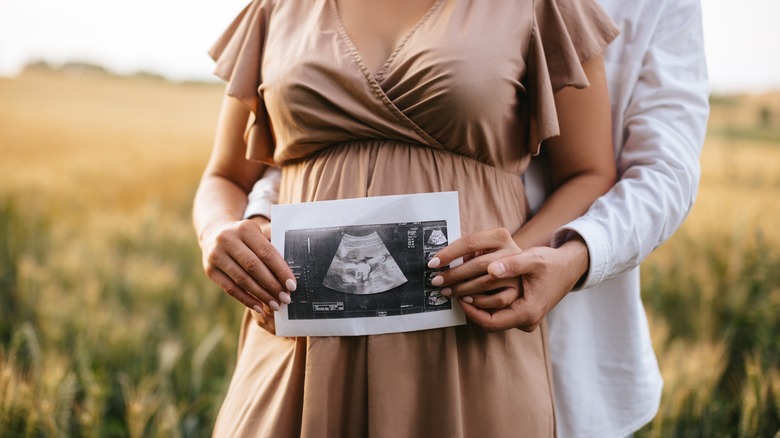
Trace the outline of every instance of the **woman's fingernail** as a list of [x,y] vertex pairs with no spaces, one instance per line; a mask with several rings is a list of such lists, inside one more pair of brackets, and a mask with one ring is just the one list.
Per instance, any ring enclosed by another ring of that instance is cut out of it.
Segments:
[[290,304],[291,302],[291,297],[289,293],[285,292],[280,292],[279,295],[279,299],[282,303],[286,304]]
[[254,305],[253,308],[254,311],[261,314],[265,315],[265,311],[259,306],[258,305]]
[[273,300],[268,303],[269,307],[274,311],[279,311],[280,309],[280,308],[279,304],[275,301],[274,302]]
[[506,272],[506,268],[503,262],[496,262],[491,265],[491,269],[490,269],[494,275],[499,276],[503,276]]
[[430,268],[437,268],[440,264],[441,262],[439,258],[438,257],[434,257],[428,262],[427,266]]
[[444,278],[441,276],[435,276],[431,281],[431,285],[436,286],[441,286],[444,282]]
[[474,300],[473,299],[471,296],[466,296],[462,298],[462,301],[469,304],[472,304]]
[[452,292],[453,291],[449,288],[444,288],[440,290],[440,294],[447,297],[451,296]]
[[288,279],[287,281],[286,279],[285,285],[288,291],[293,292],[296,290],[297,286],[297,285],[296,281],[292,279]]

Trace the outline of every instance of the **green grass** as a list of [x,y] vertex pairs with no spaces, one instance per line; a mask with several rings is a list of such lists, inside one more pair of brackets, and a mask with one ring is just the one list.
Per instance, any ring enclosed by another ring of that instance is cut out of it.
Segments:
[[693,239],[683,231],[669,243],[662,260],[651,258],[643,267],[643,293],[646,309],[662,322],[664,329],[653,332],[666,383],[661,411],[658,417],[637,436],[662,437],[773,437],[780,432],[780,292],[780,251],[775,244],[766,241],[759,232],[726,236],[713,236],[709,239]]
[[11,198],[0,199],[0,230],[5,238],[0,243],[0,307],[3,319],[0,328],[0,436],[196,436],[208,436],[233,364],[240,307],[222,297],[200,272],[200,252],[193,237],[184,207],[173,215],[153,207],[142,214],[138,227],[84,235],[83,230],[59,233],[35,212],[25,210]]

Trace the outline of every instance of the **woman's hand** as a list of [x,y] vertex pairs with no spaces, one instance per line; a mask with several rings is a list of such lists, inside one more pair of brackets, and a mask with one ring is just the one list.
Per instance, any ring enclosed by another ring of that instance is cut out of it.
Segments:
[[[268,165],[246,160],[247,145],[244,136],[250,117],[250,111],[241,101],[230,96],[226,90],[219,116],[213,149],[196,194],[193,207],[193,222],[203,254],[203,265],[206,275],[232,297],[253,311],[253,316],[259,324],[273,333],[273,312],[290,301],[290,294],[296,287],[294,275],[284,260],[268,240],[270,229],[263,234],[262,227],[269,228],[267,219],[259,218],[258,222],[242,220],[247,204],[247,196],[255,183],[265,172]],[[257,117],[254,124],[262,131],[265,117]],[[271,142],[263,147],[273,148]],[[271,141],[270,137],[259,141]]]
[[255,321],[272,334],[276,331],[272,312],[279,310],[281,304],[290,304],[290,293],[297,288],[294,275],[284,260],[268,239],[270,228],[263,232],[262,221],[242,220],[227,223],[205,233],[201,245],[203,252],[203,267],[208,277],[222,288],[226,293],[252,310]]
[[507,229],[500,228],[467,235],[453,242],[449,246],[438,252],[428,265],[431,269],[446,265],[463,256],[463,264],[443,272],[432,280],[433,286],[444,286],[440,293],[445,296],[460,297],[463,303],[476,306],[486,310],[504,308],[516,300],[521,294],[520,281],[518,277],[497,278],[488,274],[488,267],[492,262],[518,254],[522,252]]
[[[260,306],[260,312],[256,309],[252,309],[250,313],[257,325],[264,329],[268,332],[275,335],[276,334],[275,327],[275,316],[273,311],[266,305],[264,304]],[[271,239],[271,223],[269,219],[263,216],[255,216],[250,219],[257,223],[260,227],[264,237],[270,241]]]

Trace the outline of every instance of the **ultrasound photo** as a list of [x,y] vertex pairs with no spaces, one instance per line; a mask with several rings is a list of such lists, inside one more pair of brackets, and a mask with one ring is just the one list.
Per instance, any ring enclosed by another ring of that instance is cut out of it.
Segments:
[[446,220],[406,223],[380,224],[287,230],[285,234],[284,257],[296,276],[298,288],[292,295],[292,301],[288,306],[288,319],[296,320],[393,316],[452,309],[451,301],[439,293],[439,289],[430,285],[430,278],[446,267],[432,271],[426,265],[431,256],[448,244]]
[[374,294],[387,291],[407,282],[406,278],[376,231],[366,236],[353,236],[345,233],[323,281],[324,286],[337,291],[354,294]]

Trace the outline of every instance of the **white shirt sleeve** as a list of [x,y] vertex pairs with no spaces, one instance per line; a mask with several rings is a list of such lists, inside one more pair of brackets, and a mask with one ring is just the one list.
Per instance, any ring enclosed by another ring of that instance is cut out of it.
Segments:
[[[580,234],[587,244],[590,255],[590,267],[581,289],[591,287],[635,267],[678,228],[690,210],[697,192],[700,174],[699,157],[704,139],[709,111],[708,97],[710,91],[703,45],[701,10],[699,1],[674,0],[665,2],[666,10],[658,21],[647,51],[633,54],[631,44],[626,43],[614,62],[640,62],[638,80],[633,89],[629,90],[623,107],[613,107],[613,119],[624,129],[618,131],[617,161],[619,181],[609,192],[594,203],[586,214],[558,230],[553,237],[552,246],[559,246],[573,232]],[[620,80],[619,74],[610,80]],[[642,56],[635,60],[625,58]]]
[[271,208],[278,200],[278,195],[281,178],[281,171],[273,167],[267,167],[263,177],[254,184],[253,188],[248,197],[248,203],[243,217],[247,219],[253,216],[263,216],[271,220]]

